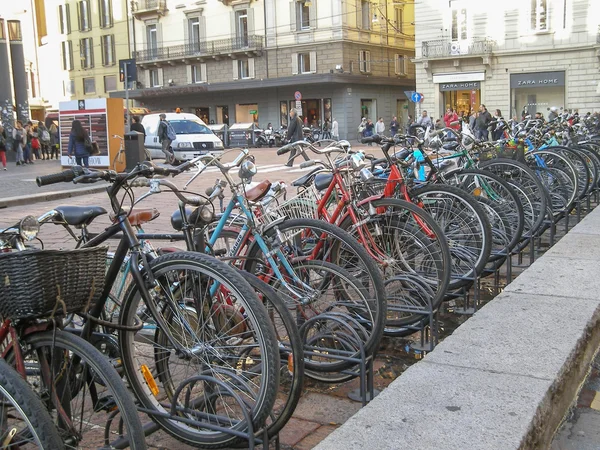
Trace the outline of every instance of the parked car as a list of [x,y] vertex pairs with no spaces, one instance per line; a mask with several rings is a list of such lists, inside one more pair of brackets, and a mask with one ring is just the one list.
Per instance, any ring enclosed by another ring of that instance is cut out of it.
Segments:
[[[206,125],[202,120],[195,115],[190,113],[166,113],[166,119],[172,126],[178,138],[170,144],[176,159],[180,161],[188,160],[200,155],[208,152],[221,153],[224,148],[223,143]],[[159,114],[148,114],[142,120],[142,124],[146,131],[145,148],[149,151],[152,158],[164,158],[162,147],[157,135],[158,126],[160,121]]]

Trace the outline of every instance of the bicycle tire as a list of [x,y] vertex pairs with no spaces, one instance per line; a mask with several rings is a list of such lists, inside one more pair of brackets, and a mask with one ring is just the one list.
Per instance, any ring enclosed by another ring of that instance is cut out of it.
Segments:
[[[0,443],[24,450],[39,448],[46,450],[64,450],[64,444],[45,406],[20,374],[7,364],[7,362],[0,358]],[[8,422],[9,414],[12,419],[18,423],[22,422],[26,428],[22,431],[17,429],[14,422]],[[10,439],[4,432],[9,430],[17,433]],[[4,409],[11,404],[10,413]],[[18,440],[15,443],[15,436]]]
[[[50,356],[49,368],[56,363],[74,359],[85,366],[74,367],[70,377],[93,371],[90,380],[77,378],[75,386],[70,384],[61,388],[70,398],[81,392],[83,386],[92,382],[97,391],[101,385],[112,392],[98,399],[98,403],[94,405],[94,411],[101,411],[105,408],[107,413],[111,412],[114,405],[118,409],[126,434],[129,438],[129,449],[145,449],[146,445],[144,432],[138,415],[136,406],[123,381],[109,361],[92,345],[80,337],[73,334],[59,330],[51,330],[28,334],[21,338],[21,342],[26,345],[28,352],[25,357],[34,358],[33,351],[39,366],[41,357]],[[56,415],[55,420],[67,448],[79,448],[79,442],[74,442],[75,447],[71,447],[69,443],[75,438],[71,435],[63,436],[66,431],[62,429],[60,416]],[[31,379],[38,377],[35,362],[29,364],[28,381],[33,381],[40,389],[49,388]],[[61,365],[59,373],[50,377],[54,384],[59,379],[68,383],[73,379],[64,380],[65,369]],[[65,356],[60,362],[52,359],[59,349],[63,351]],[[86,424],[97,426],[93,421],[86,420]],[[99,444],[91,444],[86,439],[86,445],[91,445],[95,447]],[[107,404],[103,406],[99,400],[104,400]],[[75,354],[76,358],[68,357]],[[110,402],[111,398],[115,405]]]
[[[261,365],[256,367],[261,371],[253,373],[240,367],[240,372],[253,377],[261,375],[255,396],[246,390],[243,395],[248,402],[252,401],[250,415],[255,429],[260,428],[265,422],[275,402],[279,379],[277,350],[277,340],[267,312],[254,291],[236,269],[208,255],[190,252],[176,252],[162,255],[149,262],[152,273],[157,280],[168,277],[169,270],[175,273],[191,269],[199,276],[207,277],[219,283],[228,293],[233,295],[243,310],[243,321],[235,324],[233,320],[240,317],[240,310],[232,311],[232,316],[218,317],[213,309],[209,310],[211,326],[223,332],[217,339],[213,336],[210,345],[205,345],[197,350],[216,352],[214,341],[239,339],[251,330],[257,334],[253,336],[261,355],[251,357]],[[163,356],[155,364],[161,363],[161,369],[153,378],[155,384],[157,376],[162,390],[155,395],[151,391],[144,376],[138,369],[142,367],[134,353],[135,341],[154,347],[162,339],[168,339],[164,331],[157,327],[154,337],[135,336],[135,332],[120,329],[119,339],[124,371],[136,397],[147,410],[161,413],[168,410],[157,395],[172,395],[174,387],[171,375],[163,370],[168,363]],[[207,448],[222,448],[242,440],[225,432],[206,431],[199,426],[191,427],[172,418],[161,417],[150,413],[150,417],[164,430],[182,442]],[[132,324],[140,301],[136,285],[132,284],[123,301],[120,320],[123,325]],[[170,321],[168,315],[173,310],[163,310],[163,314],[167,314],[167,322],[176,326],[179,321],[183,326],[179,333],[186,331],[193,337],[192,342],[198,340],[200,333],[213,332],[203,325],[200,330],[191,329],[190,319],[194,319],[197,309],[190,312],[185,304],[183,310],[185,317],[178,310],[177,321]],[[224,342],[227,353],[219,354],[218,361],[235,373],[238,368],[237,364],[246,364],[234,353],[237,346]],[[231,419],[230,427],[244,432],[244,422]],[[197,353],[210,362],[216,354],[204,355]],[[171,354],[171,349],[165,347],[162,351]],[[204,365],[201,357],[197,357],[198,363]],[[244,385],[239,387],[243,391],[248,388]],[[197,325],[201,324],[196,315]],[[236,331],[232,336],[227,334]],[[214,371],[213,376],[219,377]]]
[[[342,252],[351,253],[353,258],[351,275],[361,277],[361,285],[369,291],[369,312],[371,320],[368,326],[371,333],[369,339],[365,344],[365,351],[370,354],[376,352],[383,333],[386,314],[386,296],[383,284],[383,277],[376,263],[362,246],[349,234],[339,227],[318,219],[285,219],[265,229],[263,237],[272,240],[282,235],[286,236],[295,235],[290,229],[303,230],[313,230],[314,236],[320,239],[325,235],[334,242],[328,241],[330,250],[338,255],[338,261],[332,260],[334,264],[338,264]],[[256,242],[251,242],[247,252],[247,260],[244,269],[252,273],[256,271],[256,262],[262,252]],[[299,242],[295,239],[291,251],[299,251],[306,252],[307,248],[299,245],[312,245],[311,242]]]
[[[531,160],[529,166],[539,178],[540,173],[536,172],[538,168],[547,169],[551,172],[554,170],[560,170],[568,175],[572,185],[571,189],[571,194],[567,200],[567,210],[571,209],[577,199],[582,198],[586,190],[589,183],[588,177],[587,166],[583,167],[585,174],[582,175],[577,167],[573,164],[571,160],[563,154],[552,150],[545,149],[543,150],[535,150],[532,155],[543,159],[545,165],[541,166],[538,164],[536,159]],[[546,186],[548,186],[547,180],[543,180]]]
[[550,146],[543,149],[536,149],[532,154],[538,154],[541,152],[550,152],[558,154],[570,162],[577,181],[577,199],[581,199],[585,197],[589,191],[591,170],[585,158],[573,148],[566,146],[558,145],[560,146]]

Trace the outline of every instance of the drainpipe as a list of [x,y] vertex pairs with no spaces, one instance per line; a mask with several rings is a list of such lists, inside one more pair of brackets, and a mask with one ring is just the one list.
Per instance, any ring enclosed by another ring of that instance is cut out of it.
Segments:
[[[269,60],[267,48],[267,18],[266,1],[268,0],[264,0],[263,3],[264,26],[265,49],[266,77],[268,80],[269,76]],[[255,30],[252,31],[255,32]]]

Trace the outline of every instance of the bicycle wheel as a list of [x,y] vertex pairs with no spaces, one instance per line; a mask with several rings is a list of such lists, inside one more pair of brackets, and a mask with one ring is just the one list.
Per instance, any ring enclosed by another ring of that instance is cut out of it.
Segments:
[[492,232],[491,225],[485,211],[477,201],[462,190],[452,186],[435,184],[416,188],[411,190],[410,194],[417,204],[432,216],[441,228],[448,242],[452,259],[451,280],[449,286],[450,290],[471,286],[482,272],[490,256],[492,245]]
[[[152,419],[167,432],[183,442],[210,448],[224,447],[241,439],[228,433],[214,429],[214,424],[242,432],[246,429],[243,410],[233,397],[211,383],[186,384],[193,377],[205,373],[229,386],[246,402],[255,430],[263,425],[273,407],[279,385],[279,368],[276,337],[266,310],[251,287],[235,269],[211,256],[188,252],[164,254],[150,262],[152,276],[156,281],[152,289],[153,300],[169,329],[157,327],[153,332],[120,330],[119,338],[124,370],[133,391]],[[133,283],[123,301],[120,320],[122,325],[131,325],[142,302],[137,286]],[[185,396],[176,397],[177,389],[187,386],[182,392]]]
[[[386,334],[394,334],[398,327],[403,328],[422,320],[422,316],[437,308],[446,294],[450,280],[452,262],[447,241],[440,227],[427,212],[411,203],[393,198],[378,198],[365,200],[358,205],[356,212],[360,222],[356,227],[349,215],[339,225],[355,237],[365,237],[364,245],[370,248],[384,276],[387,301]],[[427,286],[426,291],[412,288],[421,283]],[[397,283],[399,276],[405,277]]]
[[291,417],[297,405],[302,393],[304,378],[304,353],[303,346],[296,323],[286,305],[273,288],[257,277],[248,272],[240,271],[245,280],[251,285],[265,306],[276,333],[278,343],[280,366],[280,377],[279,390],[275,404],[266,424],[269,437],[276,436],[287,423]]
[[[66,448],[119,448],[146,449],[145,437],[135,404],[123,381],[109,361],[93,346],[78,336],[59,330],[53,330],[29,334],[20,339],[26,350],[24,356],[28,384],[32,386],[49,410]],[[14,354],[12,351],[7,359],[10,364],[14,364]]]
[[2,359],[0,359],[0,442],[2,448],[27,450],[32,449],[63,450],[64,446],[57,429],[44,405],[25,380]]
[[[538,155],[550,152],[554,154],[554,164],[562,168],[566,171],[572,170],[574,171],[573,175],[576,181],[575,183],[577,187],[577,198],[582,200],[588,192],[590,185],[590,179],[592,176],[591,169],[588,165],[588,161],[582,154],[571,148],[566,146],[552,146],[541,150],[535,150],[533,154]],[[560,155],[565,161],[556,161],[556,155]]]
[[[333,296],[338,309],[351,315],[370,331],[365,344],[365,351],[370,354],[376,351],[383,333],[386,314],[386,296],[382,274],[374,261],[364,248],[350,235],[338,227],[318,219],[286,219],[266,229],[262,235],[269,248],[279,248],[283,256],[290,262],[300,259],[307,259],[332,263],[327,269],[334,283],[323,285],[322,289],[303,285],[297,280],[285,280],[292,284],[291,291],[283,285],[277,293],[285,299],[293,299],[294,304],[301,308],[311,308],[320,303],[322,297]],[[272,270],[268,265],[258,243],[252,242],[246,255],[247,259],[245,270],[265,278],[269,284],[274,285]],[[280,273],[287,274],[279,260]],[[342,271],[336,274],[334,266],[338,266]],[[346,367],[346,363],[340,363],[338,367]]]
[[[560,171],[568,176],[564,183],[561,183],[561,191],[568,195],[566,209],[570,210],[576,200],[584,195],[589,183],[588,174],[586,166],[581,163],[582,167],[577,168],[572,162],[572,160],[564,156],[564,154],[544,149],[545,150],[537,150],[532,153],[533,158],[529,163],[530,168],[541,178],[544,186],[552,186],[553,178],[548,179],[545,175]],[[539,171],[537,168],[548,169],[548,171]],[[570,192],[566,192],[567,188]]]

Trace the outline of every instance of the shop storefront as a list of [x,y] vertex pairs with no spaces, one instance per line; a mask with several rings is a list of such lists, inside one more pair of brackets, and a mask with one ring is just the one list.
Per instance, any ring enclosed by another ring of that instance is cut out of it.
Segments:
[[533,115],[540,111],[546,118],[550,108],[555,107],[559,109],[565,106],[565,71],[511,74],[510,78],[511,98],[511,114],[520,117],[526,114]]
[[[301,118],[303,119],[305,126],[319,127],[324,123],[330,124],[332,119],[331,114],[332,103],[330,98],[324,99],[306,99],[301,100],[302,111]],[[296,107],[296,101],[289,100],[289,109]],[[280,110],[281,110],[282,122],[283,124],[283,104]]]
[[485,80],[485,72],[466,72],[462,73],[440,74],[433,74],[433,82],[438,85],[440,99],[439,102],[439,115],[443,116],[448,107],[454,108],[459,115],[464,112],[466,115],[471,109],[476,110],[481,102],[481,82]]

